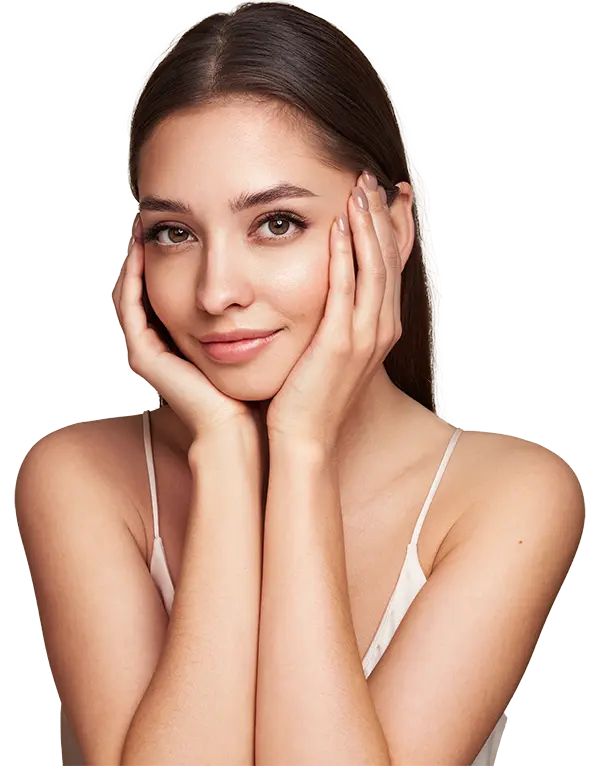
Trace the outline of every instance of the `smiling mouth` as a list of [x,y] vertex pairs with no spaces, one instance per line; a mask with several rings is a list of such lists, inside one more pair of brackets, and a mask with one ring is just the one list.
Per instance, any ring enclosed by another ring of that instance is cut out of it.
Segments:
[[277,330],[269,335],[261,338],[249,338],[226,342],[202,342],[203,347],[209,356],[217,361],[243,361],[254,356],[271,343],[282,330]]

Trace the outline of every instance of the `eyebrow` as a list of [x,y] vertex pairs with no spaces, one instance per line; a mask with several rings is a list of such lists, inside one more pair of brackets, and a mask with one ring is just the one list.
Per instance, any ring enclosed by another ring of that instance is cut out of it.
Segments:
[[[231,213],[238,213],[248,208],[271,203],[279,199],[309,197],[318,197],[315,193],[303,187],[287,183],[281,183],[266,189],[250,193],[246,191],[228,202]],[[154,195],[150,195],[143,198],[139,204],[139,210],[145,210],[159,212],[169,212],[192,215],[192,211],[189,206],[178,200],[162,198]]]

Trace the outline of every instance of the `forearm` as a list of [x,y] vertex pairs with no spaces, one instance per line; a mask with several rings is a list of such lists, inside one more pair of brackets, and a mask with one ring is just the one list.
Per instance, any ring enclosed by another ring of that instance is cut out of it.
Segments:
[[147,691],[138,708],[127,736],[122,764],[207,764],[213,765],[254,764],[255,701],[262,545],[262,518],[259,443],[250,432],[232,431],[209,440],[194,443],[188,455],[193,482],[191,504],[180,575],[164,649]]
[[312,764],[389,764],[387,744],[368,689],[355,636],[349,600],[337,467],[327,452],[312,446],[273,444],[271,448],[269,481],[266,509],[257,693],[256,763],[308,766]]

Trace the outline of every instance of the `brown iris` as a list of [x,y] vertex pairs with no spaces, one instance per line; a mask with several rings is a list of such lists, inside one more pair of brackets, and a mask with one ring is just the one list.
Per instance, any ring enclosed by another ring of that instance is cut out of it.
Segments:
[[[273,233],[278,234],[286,234],[289,227],[289,221],[285,219],[281,218],[273,218],[268,221],[269,226],[269,230]],[[280,226],[281,224],[286,228],[282,230]],[[275,228],[271,226],[275,224],[279,225]]]
[[[167,230],[168,235],[170,240],[177,244],[184,242],[186,237],[188,236],[188,232],[178,227],[169,227]],[[180,232],[182,239],[173,239],[170,232]]]

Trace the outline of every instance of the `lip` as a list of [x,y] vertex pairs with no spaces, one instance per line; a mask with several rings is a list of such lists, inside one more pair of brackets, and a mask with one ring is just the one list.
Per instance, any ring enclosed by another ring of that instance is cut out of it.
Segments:
[[210,343],[215,342],[222,343],[250,339],[266,337],[272,334],[275,331],[267,330],[255,330],[251,328],[240,328],[235,330],[224,333],[209,333],[198,340],[204,343]]
[[271,343],[282,330],[277,330],[266,336],[242,339],[228,342],[208,342],[202,341],[202,345],[208,355],[216,361],[231,362],[245,361],[255,356],[262,350]]

